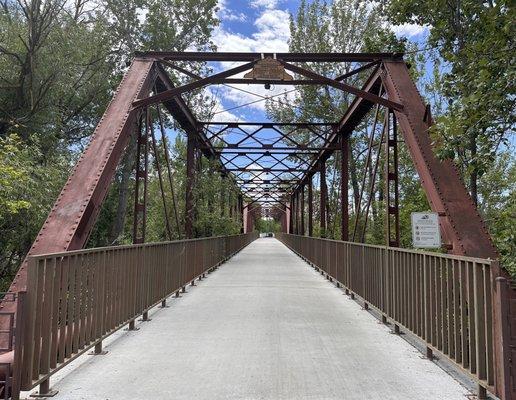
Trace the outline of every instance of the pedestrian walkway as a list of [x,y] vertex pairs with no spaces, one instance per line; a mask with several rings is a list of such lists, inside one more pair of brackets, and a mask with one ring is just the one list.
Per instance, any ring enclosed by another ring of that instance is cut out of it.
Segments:
[[189,287],[180,299],[170,298],[168,309],[154,308],[150,314],[151,322],[139,322],[140,330],[135,332],[120,331],[107,340],[104,347],[109,353],[102,356],[84,356],[61,371],[52,379],[52,386],[60,392],[54,399],[80,400],[175,399],[308,399],[313,400],[336,399],[342,400],[405,399],[464,399],[469,392],[437,365],[421,357],[421,353],[399,336],[389,334],[389,328],[378,321],[274,238],[263,238],[254,242],[194,287]]

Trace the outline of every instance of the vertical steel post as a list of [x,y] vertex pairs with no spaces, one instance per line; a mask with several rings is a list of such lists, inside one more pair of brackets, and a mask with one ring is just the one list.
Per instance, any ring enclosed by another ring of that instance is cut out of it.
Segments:
[[[140,118],[137,130],[137,152],[135,166],[136,171],[135,176],[134,204],[133,227],[133,244],[145,243],[146,219],[147,189],[148,165],[149,129],[149,114],[147,108]],[[135,321],[133,318],[129,323],[128,330],[139,330],[135,326]]]
[[294,234],[298,234],[298,225],[299,221],[298,208],[298,191],[294,192]]
[[250,231],[250,223],[249,218],[250,220],[249,204],[246,204],[244,208],[245,216],[245,233],[249,233]]
[[165,193],[162,173],[159,158],[158,148],[153,126],[151,121],[149,121],[150,134],[154,158],[154,161],[158,175],[158,178],[164,212],[165,220],[165,225],[168,237],[169,240],[173,240],[171,227],[169,219],[169,215]]
[[294,193],[294,233],[297,235],[299,235],[299,192],[296,190]]
[[291,205],[289,202],[289,206],[285,205],[285,230],[286,233],[291,233]]
[[321,162],[320,165],[320,226],[321,230],[320,237],[326,237],[326,230],[327,226],[326,221],[326,204],[327,194],[326,173],[326,169],[325,162]]
[[345,241],[349,241],[349,200],[348,195],[349,173],[348,155],[349,153],[349,137],[341,136],[341,186],[340,190],[341,198],[341,240]]
[[233,198],[231,190],[229,190],[228,193],[228,202],[229,218],[232,219],[233,217],[233,211],[234,213],[233,204]]
[[186,188],[185,211],[185,230],[186,238],[193,238],[193,223],[194,209],[193,188],[195,180],[195,148],[196,146],[195,139],[192,134],[187,134],[187,149],[186,172]]
[[219,196],[220,206],[220,216],[223,217],[224,217],[225,213],[225,204],[224,200],[225,194],[225,189],[224,185],[225,181],[225,175],[222,175]]
[[308,187],[308,236],[312,237],[313,235],[313,187],[312,176],[310,176],[307,183]]
[[299,203],[300,205],[299,196],[299,192],[300,191],[296,190],[295,195],[295,208],[296,214],[295,233],[299,235],[300,233],[300,210]]
[[282,218],[282,232],[287,233],[288,233],[288,213],[289,211],[287,206],[285,205],[283,205],[284,213],[283,211]]
[[294,228],[293,230],[294,224],[294,209],[293,195],[291,195],[290,198],[290,208],[289,217],[290,215],[289,222],[289,233],[294,233]]
[[133,227],[133,243],[136,244],[145,242],[146,220],[147,187],[148,165],[149,115],[147,108],[141,117],[137,130],[137,148],[135,181]]
[[387,230],[387,245],[393,247],[399,247],[400,243],[399,220],[399,201],[398,178],[398,160],[396,116],[390,109],[388,112],[387,127],[386,131],[387,135],[385,144],[386,162],[386,169],[385,173],[386,179],[386,198],[387,216],[386,220]]
[[292,228],[291,232],[292,234],[296,234],[296,211],[295,196],[295,192],[293,192],[291,198],[291,228]]
[[512,382],[511,365],[513,361],[511,357],[511,346],[510,348],[511,336],[510,332],[511,326],[510,304],[514,297],[514,293],[511,294],[510,281],[503,277],[494,275],[493,269],[499,269],[498,261],[493,261],[491,272],[491,279],[494,283],[492,289],[493,328],[494,346],[494,382],[496,395],[502,400],[508,400],[514,398],[516,390]]
[[240,233],[244,233],[243,216],[243,196],[244,195],[240,194],[238,196],[238,209],[240,228]]
[[300,189],[300,213],[301,211],[300,220],[300,234],[304,236],[306,232],[305,227],[305,193],[304,184]]

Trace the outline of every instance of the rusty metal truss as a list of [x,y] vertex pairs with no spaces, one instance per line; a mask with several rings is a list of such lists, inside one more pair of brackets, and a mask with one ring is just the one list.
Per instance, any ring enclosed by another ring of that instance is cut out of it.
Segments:
[[[280,220],[283,231],[304,235],[313,233],[313,183],[319,181],[321,233],[325,232],[327,220],[327,188],[325,174],[327,160],[336,152],[340,152],[341,186],[340,210],[343,240],[347,240],[349,224],[348,207],[348,164],[349,138],[375,106],[389,116],[383,124],[386,141],[385,148],[393,158],[386,173],[391,194],[388,213],[391,219],[390,245],[398,242],[397,155],[397,136],[402,137],[409,151],[432,209],[439,214],[443,239],[448,250],[454,254],[496,259],[498,255],[481,218],[466,190],[453,163],[437,159],[433,152],[428,130],[432,123],[429,108],[423,101],[409,75],[409,69],[400,53],[213,53],[191,52],[146,52],[137,54],[98,125],[89,145],[80,158],[31,248],[28,255],[75,250],[84,247],[99,213],[113,176],[132,135],[140,131],[138,147],[140,154],[149,142],[143,143],[140,126],[144,120],[147,138],[154,122],[148,119],[161,105],[187,135],[187,173],[185,231],[187,237],[192,237],[195,214],[193,192],[198,161],[201,154],[218,163],[221,174],[232,179],[241,192],[229,207],[231,213],[240,215],[243,231],[253,228],[251,216],[263,209]],[[334,121],[250,122],[200,121],[189,107],[183,95],[214,85],[322,85],[354,95],[354,99],[339,119]],[[309,68],[315,63],[348,63],[355,68],[344,75],[334,77],[321,75]],[[220,62],[223,69],[209,76],[200,76],[189,71],[185,65],[201,62]],[[15,293],[25,290],[27,279],[24,262],[8,291]],[[3,312],[15,315],[17,302],[2,301]],[[365,78],[360,88],[350,85],[347,79],[358,74]],[[135,209],[144,221],[145,197],[140,196]],[[143,160],[136,175],[145,187],[146,164]],[[145,229],[141,227],[137,240],[143,240]],[[184,79],[178,80],[171,72],[182,74]],[[516,295],[511,291],[511,298],[516,300]],[[389,130],[389,121],[395,125]],[[495,270],[496,277],[503,273]]]

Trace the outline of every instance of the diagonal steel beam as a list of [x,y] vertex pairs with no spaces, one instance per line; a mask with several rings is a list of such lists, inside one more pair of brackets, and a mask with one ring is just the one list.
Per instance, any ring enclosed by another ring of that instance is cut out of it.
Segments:
[[285,62],[280,61],[284,66],[288,70],[313,79],[323,79],[328,85],[347,92],[354,94],[359,97],[398,111],[403,111],[403,105],[399,103],[381,97],[369,92],[335,80],[324,76],[304,68]]
[[334,79],[337,81],[341,81],[359,73],[372,67],[379,64],[381,62],[377,61],[375,61],[364,65],[349,72],[339,76]]
[[[152,89],[156,78],[156,71],[152,60],[135,58],[120,84],[113,98],[97,126],[89,144],[78,161],[30,249],[27,256],[80,249],[84,247],[98,215],[114,174],[132,133],[136,127],[139,111],[132,109],[132,102],[139,97],[148,95]],[[9,289],[10,294],[26,290],[27,280],[27,257],[17,273]],[[1,308],[4,313],[17,312],[17,302],[2,301]],[[0,347],[6,348],[7,334],[0,337]],[[7,328],[1,321],[0,330],[5,332]]]
[[425,118],[426,112],[426,106],[422,101],[419,93],[411,78],[407,66],[404,62],[389,62],[384,64],[383,82],[389,97],[393,98],[406,104],[406,113],[396,112],[396,116],[415,166],[432,209],[440,215],[439,223],[444,237],[452,247],[451,252],[455,254],[486,258],[498,258],[498,252],[491,239],[483,221],[468,193],[453,162],[449,160],[439,160],[433,152],[431,139],[428,131],[431,125],[431,119]]
[[137,108],[163,102],[180,95],[183,93],[209,85],[218,79],[234,75],[251,69],[256,64],[255,60],[250,62],[230,69],[199,80],[194,81],[178,87],[172,88],[160,93],[133,102],[133,106]]
[[[163,104],[167,110],[173,117],[184,131],[189,135],[193,135],[198,141],[204,155],[208,158],[213,158],[217,159],[218,155],[213,147],[200,128],[199,124],[194,115],[182,98],[177,96],[163,102]],[[158,76],[156,80],[156,91],[159,93],[165,92],[174,88],[174,84],[164,69],[158,64],[157,65]]]

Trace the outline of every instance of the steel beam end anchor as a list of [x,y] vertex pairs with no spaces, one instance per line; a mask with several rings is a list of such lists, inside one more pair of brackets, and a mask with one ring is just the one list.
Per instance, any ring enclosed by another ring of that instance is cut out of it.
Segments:
[[148,322],[152,320],[152,319],[148,317],[148,312],[146,311],[142,314],[142,318],[138,321],[144,322]]
[[399,325],[398,324],[394,324],[393,328],[394,329],[390,331],[391,334],[398,335],[402,335],[403,333],[400,329]]
[[59,392],[58,390],[51,389],[49,379],[48,378],[39,385],[40,391],[29,395],[29,397],[38,398],[43,398],[52,397],[56,396]]
[[50,389],[48,392],[44,393],[36,392],[29,395],[29,397],[34,398],[43,398],[52,397],[56,396],[59,392],[58,390]]
[[100,342],[96,344],[93,351],[88,353],[88,355],[92,355],[94,356],[101,355],[105,355],[109,352],[102,349],[102,342]]
[[129,331],[137,331],[141,328],[135,326],[135,320],[131,320],[130,322],[129,320],[128,327],[124,330]]
[[421,356],[420,358],[422,359],[426,359],[430,361],[432,361],[437,358],[433,355],[433,351],[431,347],[427,346],[426,349],[426,354]]

